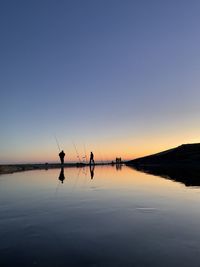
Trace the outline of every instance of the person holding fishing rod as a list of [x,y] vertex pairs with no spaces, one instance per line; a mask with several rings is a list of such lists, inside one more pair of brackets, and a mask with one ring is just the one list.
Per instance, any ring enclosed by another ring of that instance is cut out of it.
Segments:
[[64,164],[64,160],[65,154],[63,150],[61,152],[60,146],[57,139],[56,135],[54,136],[55,138],[55,140],[58,148],[60,160],[62,165]]
[[59,153],[60,160],[62,165],[64,164],[64,160],[65,154],[63,150]]

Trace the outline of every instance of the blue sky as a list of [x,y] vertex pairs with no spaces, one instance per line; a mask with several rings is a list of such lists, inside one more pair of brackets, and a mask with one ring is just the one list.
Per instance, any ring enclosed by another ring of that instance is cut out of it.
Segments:
[[200,71],[200,1],[120,1],[114,0],[100,1],[0,1],[0,30],[1,34],[0,53],[0,86],[1,90],[0,109],[1,130],[0,135],[0,162],[35,162],[56,161],[58,153],[54,136],[58,138],[61,147],[65,150],[68,160],[76,160],[76,154],[72,142],[76,144],[79,153],[94,151],[97,158],[109,159],[117,157],[132,158],[164,149],[184,143],[199,142],[200,130],[199,123]]

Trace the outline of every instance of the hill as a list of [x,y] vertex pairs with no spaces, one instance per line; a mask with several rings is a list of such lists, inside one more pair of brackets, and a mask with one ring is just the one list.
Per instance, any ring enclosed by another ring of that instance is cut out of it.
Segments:
[[198,143],[196,144],[184,144],[175,148],[164,151],[159,153],[136,159],[126,162],[130,167],[143,172],[151,174],[156,175],[182,183],[188,186],[200,186],[200,144]]
[[196,143],[194,144],[184,144],[175,148],[151,155],[139,158],[126,162],[127,165],[140,165],[138,166],[145,165],[195,165],[200,164],[200,143]]

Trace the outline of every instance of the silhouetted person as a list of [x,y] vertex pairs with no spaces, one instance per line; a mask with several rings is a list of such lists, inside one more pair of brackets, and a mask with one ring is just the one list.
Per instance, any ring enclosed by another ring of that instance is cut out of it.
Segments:
[[63,150],[59,153],[60,161],[61,159],[61,164],[64,164],[64,160],[65,154]]
[[94,175],[94,173],[95,165],[91,165],[93,166],[90,165],[90,170],[91,179],[93,179]]
[[65,179],[64,172],[64,168],[62,166],[58,180],[59,179],[63,184],[63,182]]
[[122,162],[121,158],[116,158],[116,164],[122,164]]
[[90,156],[90,165],[93,164],[95,164],[94,159],[94,155],[91,151]]

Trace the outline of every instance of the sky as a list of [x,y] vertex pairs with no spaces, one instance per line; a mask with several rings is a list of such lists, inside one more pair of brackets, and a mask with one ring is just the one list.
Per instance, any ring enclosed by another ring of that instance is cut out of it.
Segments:
[[200,142],[200,88],[200,1],[178,0],[75,0],[61,1],[41,0],[23,1],[1,0],[0,5],[0,93],[0,163],[47,162],[58,161],[58,146],[66,152],[66,161],[76,161],[93,151],[96,160],[110,160],[119,157],[126,160],[154,153],[186,143]]

